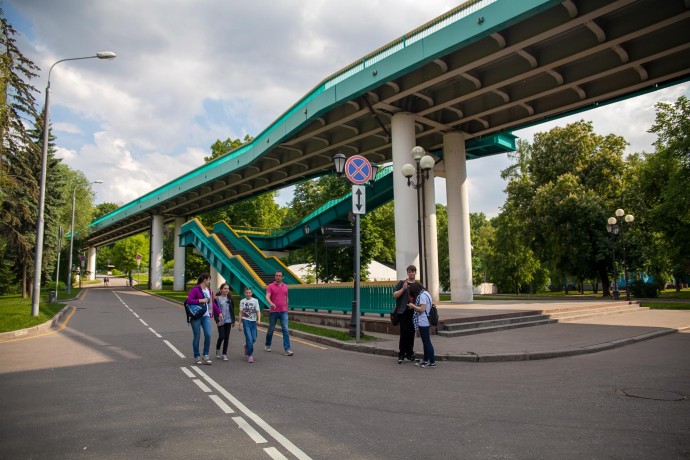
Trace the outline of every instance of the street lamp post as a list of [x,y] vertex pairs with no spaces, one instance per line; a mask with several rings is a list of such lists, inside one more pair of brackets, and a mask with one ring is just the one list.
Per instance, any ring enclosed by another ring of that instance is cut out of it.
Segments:
[[[418,244],[420,272],[420,281],[428,288],[428,280],[424,277],[428,274],[426,259],[426,250],[425,231],[423,231],[422,220],[426,213],[423,192],[424,182],[429,179],[429,171],[435,166],[435,159],[430,155],[425,154],[425,150],[419,146],[415,146],[411,152],[412,157],[416,164],[416,168],[411,164],[403,164],[402,171],[403,176],[407,178],[407,185],[414,188],[417,193],[417,204]],[[416,174],[416,183],[411,181],[411,177]]]
[[[72,199],[71,225],[70,230],[70,245],[68,261],[68,270],[66,288],[66,293],[70,294],[71,290],[72,266],[74,230],[75,210],[76,192],[79,186],[75,186],[73,190]],[[92,184],[100,184],[104,182],[101,180],[97,180],[90,183]]]
[[54,66],[62,62],[74,60],[90,59],[94,58],[103,59],[114,59],[117,54],[107,51],[98,53],[94,56],[62,59],[54,63],[49,70],[45,98],[43,132],[43,139],[40,181],[38,211],[36,229],[36,240],[34,264],[34,277],[32,291],[32,316],[36,317],[39,313],[40,293],[40,286],[42,267],[43,244],[44,230],[44,211],[46,184],[46,174],[48,153],[49,127],[49,106],[50,84],[50,74]]
[[[630,287],[628,281],[627,259],[626,255],[624,235],[626,226],[623,224],[631,225],[634,221],[634,217],[631,213],[626,215],[624,209],[617,209],[615,212],[615,217],[608,218],[607,223],[607,231],[613,235],[617,235],[620,234],[623,254],[624,274],[624,281],[626,289],[626,300],[630,302]],[[613,259],[613,269],[615,286],[613,295],[615,300],[618,300],[618,289],[616,275],[615,250],[615,242],[614,240]]]

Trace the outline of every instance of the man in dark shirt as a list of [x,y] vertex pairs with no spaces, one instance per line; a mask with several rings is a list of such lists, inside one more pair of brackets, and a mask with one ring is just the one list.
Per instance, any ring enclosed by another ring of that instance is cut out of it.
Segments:
[[398,364],[402,364],[406,359],[412,362],[415,360],[413,347],[414,345],[415,331],[413,321],[413,310],[406,308],[409,301],[408,287],[416,281],[416,274],[417,270],[414,265],[409,265],[406,270],[407,272],[407,279],[399,281],[394,288],[393,296],[396,300],[396,311],[398,315],[400,331],[399,346]]

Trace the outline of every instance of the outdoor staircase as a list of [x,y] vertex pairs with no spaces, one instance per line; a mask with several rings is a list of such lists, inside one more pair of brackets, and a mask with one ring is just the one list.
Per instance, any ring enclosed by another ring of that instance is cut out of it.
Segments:
[[444,337],[455,337],[527,327],[543,325],[618,314],[647,310],[647,308],[641,308],[638,303],[626,304],[613,305],[607,304],[596,306],[579,306],[534,312],[530,311],[510,313],[480,317],[464,318],[452,318],[441,322],[437,331],[438,335]]
[[564,322],[573,321],[595,317],[649,310],[645,307],[640,307],[638,303],[625,304],[600,306],[592,308],[591,306],[569,308],[566,310],[544,310],[543,313],[546,314],[560,322]]
[[480,319],[484,317],[476,317],[465,319],[460,318],[443,321],[443,325],[437,331],[438,335],[445,337],[454,337],[478,334],[539,325],[550,324],[558,321],[555,319],[551,319],[548,315],[531,312],[517,312],[497,316],[493,315],[489,317],[491,319]]
[[270,284],[274,279],[275,273],[267,273],[261,269],[257,263],[244,251],[241,250],[234,246],[226,236],[221,233],[216,233],[216,235],[219,239],[232,254],[236,256],[241,256],[247,264],[266,285]]

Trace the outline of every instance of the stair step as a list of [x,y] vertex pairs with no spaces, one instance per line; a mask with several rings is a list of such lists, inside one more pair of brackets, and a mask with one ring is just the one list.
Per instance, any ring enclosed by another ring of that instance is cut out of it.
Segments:
[[444,330],[453,331],[475,329],[490,327],[496,327],[505,325],[529,322],[533,322],[541,320],[549,319],[549,315],[530,315],[526,316],[519,316],[504,318],[500,318],[488,320],[483,320],[470,322],[454,323],[444,323]]
[[514,329],[518,328],[536,326],[550,324],[557,322],[555,319],[543,319],[534,321],[512,323],[495,326],[482,327],[473,329],[455,330],[451,331],[447,330],[439,330],[437,335],[445,337],[456,337],[470,335]]
[[557,315],[551,315],[560,322],[565,322],[591,318],[605,316],[610,316],[618,314],[631,313],[647,310],[649,309],[645,307],[637,307],[635,308],[630,308],[624,309],[612,310],[605,312],[590,311],[580,312],[579,314],[571,313],[563,316]]

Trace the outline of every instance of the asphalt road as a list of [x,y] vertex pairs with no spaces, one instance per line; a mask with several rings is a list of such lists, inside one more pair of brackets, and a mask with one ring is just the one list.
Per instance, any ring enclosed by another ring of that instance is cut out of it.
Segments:
[[214,361],[212,366],[192,365],[191,333],[180,307],[128,288],[91,288],[63,331],[0,343],[0,458],[224,458],[403,459],[407,458],[520,459],[661,459],[690,459],[690,358],[690,334],[680,333],[605,352],[551,360],[495,363],[440,362],[437,369],[421,369],[409,364],[398,365],[393,358],[349,352],[292,338],[295,357],[282,356],[279,335],[274,336],[273,353],[263,352],[264,333],[260,331],[254,365],[245,362],[242,355],[243,335],[233,329],[229,362]]

